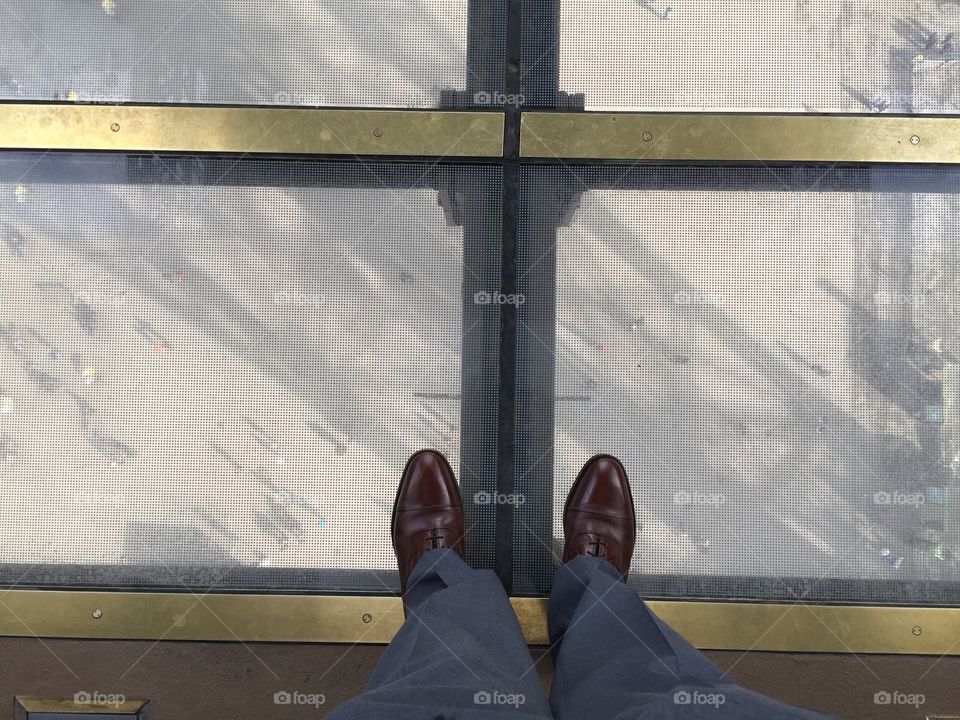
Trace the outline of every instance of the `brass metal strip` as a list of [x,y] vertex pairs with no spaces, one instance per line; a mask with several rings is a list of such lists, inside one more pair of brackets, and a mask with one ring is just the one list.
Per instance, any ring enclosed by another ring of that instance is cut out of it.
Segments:
[[960,164],[960,118],[924,116],[848,115],[824,116],[802,115],[718,114],[562,113],[530,112],[523,114],[521,132],[521,156],[525,158],[555,158],[577,160],[713,161],[915,163]]
[[651,609],[693,644],[702,649],[875,654],[879,653],[953,655],[960,655],[960,608],[934,608],[797,604],[765,604],[757,603],[662,601],[650,603]]
[[145,700],[125,700],[113,699],[109,702],[100,703],[92,702],[83,702],[27,697],[15,697],[14,702],[15,711],[20,709],[23,713],[52,714],[56,713],[74,715],[97,714],[101,717],[107,714],[111,717],[130,716],[140,717],[147,704]]
[[[0,599],[0,635],[105,639],[337,643],[387,643],[404,622],[400,599],[389,597],[210,594],[199,597],[192,594],[26,590],[9,590]],[[700,649],[854,653],[941,654],[960,655],[960,608],[928,608],[720,602],[650,601],[649,608]],[[547,645],[547,599],[512,598],[512,603],[527,641],[531,645]]]
[[163,151],[193,153],[242,153],[456,157],[502,158],[504,125],[504,114],[487,112],[392,111],[271,108],[172,107],[47,104],[0,104],[0,149],[40,150]]

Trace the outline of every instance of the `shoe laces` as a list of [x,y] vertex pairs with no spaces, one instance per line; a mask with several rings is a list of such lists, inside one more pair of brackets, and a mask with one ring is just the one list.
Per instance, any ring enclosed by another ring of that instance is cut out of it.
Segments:
[[597,534],[592,534],[591,539],[588,543],[589,547],[587,554],[592,556],[605,558],[607,557],[606,544],[604,540],[604,536]]
[[428,535],[424,537],[424,551],[442,549],[447,547],[445,532],[443,528],[431,528]]

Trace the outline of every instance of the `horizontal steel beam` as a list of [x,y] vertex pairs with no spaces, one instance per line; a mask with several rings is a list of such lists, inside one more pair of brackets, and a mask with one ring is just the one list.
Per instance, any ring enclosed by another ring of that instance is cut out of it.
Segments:
[[[280,595],[12,590],[0,594],[0,636],[112,639],[330,643],[388,643],[404,621],[399,598],[372,596],[298,596]],[[960,654],[960,609],[721,602],[660,601],[649,601],[652,610],[696,646],[703,649],[846,653]],[[515,598],[511,600],[529,645],[548,645],[546,599]]]
[[521,156],[525,158],[553,158],[576,160],[716,161],[729,162],[926,163],[939,164],[960,164],[960,118],[927,116],[849,115],[824,116],[820,115],[581,113],[528,112],[523,115],[521,131]]
[[0,149],[37,150],[73,150],[174,152],[191,153],[253,153],[309,155],[459,157],[500,158],[503,150],[504,115],[498,112],[398,111],[160,106],[44,104],[0,104]]

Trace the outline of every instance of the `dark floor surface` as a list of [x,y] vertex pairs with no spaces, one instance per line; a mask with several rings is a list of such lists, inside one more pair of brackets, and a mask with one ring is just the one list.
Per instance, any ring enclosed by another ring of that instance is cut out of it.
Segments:
[[[123,694],[128,698],[151,698],[152,720],[175,719],[232,720],[238,718],[324,717],[330,710],[361,691],[383,648],[379,646],[318,645],[50,640],[27,638],[2,638],[0,642],[0,697],[11,703],[14,695],[72,698],[76,692]],[[960,657],[892,656],[815,655],[728,652],[709,652],[710,658],[747,687],[790,703],[800,704],[848,718],[905,719],[935,717],[960,717]],[[324,695],[325,704],[315,709],[274,704],[274,694],[282,691]],[[875,692],[923,693],[926,701],[920,708],[874,704]],[[539,665],[545,686],[550,682],[550,658],[544,656]],[[543,649],[533,650],[535,659],[543,656]]]

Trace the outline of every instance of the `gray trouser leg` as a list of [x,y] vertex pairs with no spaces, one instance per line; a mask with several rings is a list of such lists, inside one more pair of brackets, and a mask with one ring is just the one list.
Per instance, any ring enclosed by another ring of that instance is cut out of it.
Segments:
[[619,574],[606,560],[581,555],[558,569],[554,577],[549,614],[550,637],[554,647],[555,672],[550,701],[556,720],[581,720],[585,718],[628,719],[691,718],[753,720],[813,720],[827,716],[785,705],[737,686],[698,651],[652,613],[632,588],[619,580]]
[[505,718],[524,720],[551,718],[548,703],[515,615],[500,582],[492,572],[472,570],[453,551],[441,550],[426,553],[412,572],[408,585],[406,621],[382,656],[364,693],[336,709],[329,717],[339,720],[435,720]]

